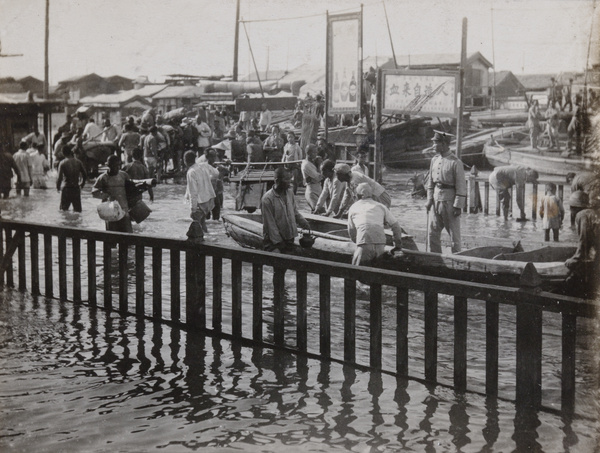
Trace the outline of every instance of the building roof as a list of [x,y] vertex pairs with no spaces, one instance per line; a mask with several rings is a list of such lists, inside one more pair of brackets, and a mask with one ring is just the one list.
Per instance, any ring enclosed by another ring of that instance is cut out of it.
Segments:
[[[46,100],[42,98],[32,94],[28,92],[22,92],[20,93],[4,93],[0,94],[0,104],[9,105],[51,105],[61,104],[63,101],[51,100]],[[31,99],[27,98],[31,95]]]
[[136,98],[150,98],[170,86],[168,85],[148,85],[139,89],[127,90],[112,94],[102,94],[95,96],[87,96],[79,100],[79,104],[105,105],[108,106],[117,106],[131,101]]
[[568,83],[569,79],[573,78],[575,84],[582,83],[584,75],[582,73],[570,72],[565,72],[557,74],[526,74],[516,75],[517,79],[522,83],[526,90],[531,91],[544,90],[551,86],[551,78],[554,77],[562,83]]
[[[396,61],[399,69],[410,67],[411,69],[426,68],[433,68],[445,66],[454,66],[459,67],[461,58],[460,53],[454,54],[425,54],[403,55],[396,55]],[[467,56],[467,63],[471,63],[479,59],[485,66],[489,68],[493,67],[492,63],[484,57],[481,53],[477,51]],[[376,59],[379,66],[385,69],[394,69],[394,60],[392,56],[378,56]],[[363,60],[363,70],[368,69],[367,65],[375,67],[373,63],[376,57],[368,57]]]
[[28,82],[43,83],[43,81],[32,76],[27,76],[16,80],[20,83],[24,82]]
[[202,86],[191,86],[170,86],[158,93],[153,95],[153,99],[165,99],[182,98],[186,98],[191,99],[199,97],[205,92],[205,88]]
[[[269,80],[270,81],[275,80],[279,80],[288,74],[288,70],[270,70],[268,71],[259,71],[260,80],[263,81]],[[242,78],[238,81],[257,81],[256,72],[253,72]]]
[[97,74],[93,73],[90,74],[77,76],[76,76],[59,81],[59,84],[65,84],[76,83],[84,81],[91,79],[103,79],[102,77]]

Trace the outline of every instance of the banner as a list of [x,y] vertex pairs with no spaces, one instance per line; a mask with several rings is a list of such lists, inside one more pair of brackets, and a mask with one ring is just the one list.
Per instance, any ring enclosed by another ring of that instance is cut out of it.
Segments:
[[327,90],[328,114],[351,113],[360,113],[362,90],[362,13],[350,13],[346,14],[328,16],[327,33]]
[[393,114],[399,113],[412,115],[458,117],[458,95],[459,91],[458,82],[458,73],[453,73],[441,71],[401,71],[387,70],[382,72],[383,80],[382,113]]

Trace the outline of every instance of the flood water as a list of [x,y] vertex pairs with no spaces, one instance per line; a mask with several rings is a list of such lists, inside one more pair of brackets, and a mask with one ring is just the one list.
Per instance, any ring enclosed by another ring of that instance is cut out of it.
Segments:
[[[551,412],[521,413],[505,399],[487,399],[478,393],[457,394],[444,386],[432,387],[416,382],[265,349],[254,349],[217,339],[68,302],[38,298],[6,288],[0,294],[0,451],[143,451],[162,449],[169,451],[353,451],[360,452],[391,451],[494,451],[597,452],[600,429],[598,402],[598,328],[596,320],[578,320],[577,393],[577,415],[572,419]],[[104,229],[87,186],[83,196],[83,214],[58,212],[58,192],[33,190],[30,197],[0,200],[1,217],[93,229]],[[183,202],[184,186],[172,182],[156,187],[152,216],[134,231],[150,235],[184,238],[189,224],[189,209]],[[481,214],[462,216],[464,243],[494,238],[540,244],[543,236],[539,222],[519,223]],[[560,316],[544,314],[543,405],[560,408]],[[419,239],[425,233],[424,201],[410,198],[405,184],[408,172],[387,173],[385,179],[393,199],[393,209],[405,229]],[[469,389],[482,393],[485,387],[485,306],[469,302]],[[500,397],[513,399],[515,362],[514,309],[502,305],[500,324]],[[440,295],[439,318],[439,376],[442,381],[452,382],[452,300]],[[423,307],[418,294],[411,294],[409,329],[411,376],[422,374]],[[383,343],[389,354],[384,355],[384,368],[394,368],[393,348],[395,341],[394,292],[384,290]],[[332,355],[340,356],[339,346],[343,341],[343,323],[338,323],[343,307],[336,298],[343,282],[332,281]],[[309,283],[309,338],[318,337],[318,286]],[[235,247],[220,223],[209,220],[207,242]],[[265,268],[265,338],[270,338],[271,276]],[[368,364],[368,332],[357,328],[357,361]],[[368,288],[358,289],[357,326],[368,319]],[[228,266],[223,266],[224,323],[230,319]],[[561,231],[561,242],[576,240],[567,222]],[[243,299],[244,319],[251,319],[251,300]],[[294,326],[287,326],[286,341],[294,342]],[[244,321],[243,334],[250,338],[251,322]],[[295,313],[293,296],[288,294],[288,312]],[[226,209],[233,206],[232,196],[226,195]],[[167,262],[162,275],[169,275]]]

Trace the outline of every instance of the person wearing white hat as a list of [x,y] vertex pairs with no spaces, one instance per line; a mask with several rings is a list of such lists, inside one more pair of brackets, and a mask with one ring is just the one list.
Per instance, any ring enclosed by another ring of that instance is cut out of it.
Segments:
[[385,250],[386,238],[384,228],[385,224],[389,225],[393,233],[395,248],[401,251],[402,245],[402,230],[398,221],[387,207],[373,199],[372,187],[367,183],[360,183],[356,188],[357,201],[351,206],[348,212],[348,229],[350,237],[356,246],[352,261],[353,265],[369,265],[375,259],[383,254]]
[[361,173],[351,170],[350,166],[343,163],[335,165],[334,170],[339,181],[348,183],[342,199],[339,210],[335,217],[340,218],[343,214],[352,204],[356,198],[356,189],[360,183],[367,183],[371,188],[373,199],[381,203],[389,209],[391,205],[391,198],[385,188],[371,178]]
[[[426,207],[429,225],[429,234],[427,239],[430,252],[441,253],[441,232],[445,228],[450,235],[452,243],[452,252],[457,254],[461,249],[460,216],[466,201],[467,189],[465,175],[462,161],[450,151],[449,144],[451,135],[444,132],[435,131],[433,139],[436,155],[432,158],[427,186],[427,200]],[[429,217],[429,212],[433,206],[433,215]]]

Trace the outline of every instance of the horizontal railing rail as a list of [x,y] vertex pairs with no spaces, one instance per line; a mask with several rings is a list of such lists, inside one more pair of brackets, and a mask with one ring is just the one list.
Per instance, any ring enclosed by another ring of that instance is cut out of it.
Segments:
[[[415,303],[409,296],[415,291],[423,295],[424,328],[423,335],[424,380],[438,384],[438,297],[444,295],[452,296],[454,333],[453,386],[458,391],[469,390],[467,375],[468,300],[478,301],[485,306],[485,393],[498,396],[500,306],[508,305],[516,306],[516,359],[515,380],[516,402],[540,408],[542,400],[542,316],[544,312],[560,313],[562,320],[561,409],[568,412],[574,411],[578,318],[592,318],[598,315],[598,302],[533,290],[496,286],[336,263],[300,257],[167,238],[86,230],[13,221],[0,220],[0,254],[2,258],[0,285],[14,286],[14,273],[18,273],[18,289],[53,298],[56,283],[61,300],[83,301],[82,283],[87,283],[87,303],[98,306],[97,289],[102,289],[104,308],[163,321],[174,322],[186,327],[224,334],[224,306],[230,307],[229,326],[232,339],[252,341],[267,347],[281,347],[296,353],[307,353],[316,343],[309,339],[309,325],[319,325],[318,355],[325,359],[334,359],[403,376],[419,378],[409,373],[409,358],[413,353],[409,339],[409,307]],[[385,299],[383,288],[395,290],[392,302],[396,318],[395,337],[395,369],[383,365],[382,358],[391,346],[382,344],[383,307],[390,305],[389,294]],[[343,305],[341,319],[332,319],[332,279],[343,279]],[[357,315],[357,282],[369,286],[369,304],[368,321]],[[368,330],[368,365],[357,361],[357,329]],[[272,268],[272,315],[266,316],[264,273],[264,268]],[[318,280],[318,310],[308,310],[308,275]],[[343,345],[338,358],[332,350],[332,322],[343,326]],[[295,273],[295,292],[287,287],[287,294],[295,294],[295,313],[286,298],[286,271]],[[223,292],[224,259],[230,261],[231,289]],[[244,318],[243,304],[251,305],[252,320]],[[251,269],[251,279],[243,280],[243,265]],[[270,324],[273,337],[265,339],[264,324]],[[290,323],[295,331],[295,345],[289,341]],[[244,336],[242,328],[251,324],[251,336]],[[168,272],[162,260],[166,252],[169,258]],[[147,256],[152,257],[149,275],[146,266]],[[71,268],[72,279],[68,281],[67,267]],[[131,284],[135,286],[134,294],[129,294]],[[58,281],[53,277],[58,266]],[[44,278],[43,291],[40,279],[42,273]],[[145,312],[151,301],[151,313]],[[212,319],[206,319],[209,307]],[[213,282],[206,277],[209,269]],[[114,307],[113,294],[119,301]],[[82,254],[82,240],[86,243]]]

